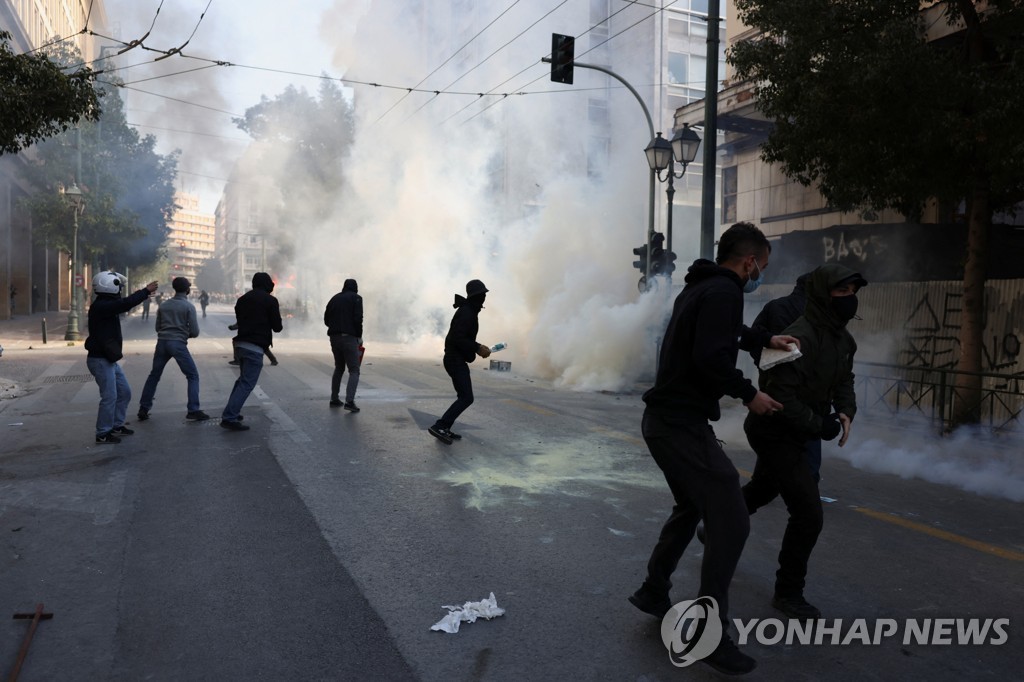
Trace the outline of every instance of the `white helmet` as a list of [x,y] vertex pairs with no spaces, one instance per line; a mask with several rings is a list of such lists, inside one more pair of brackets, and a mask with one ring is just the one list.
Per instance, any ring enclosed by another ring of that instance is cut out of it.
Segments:
[[92,286],[94,293],[118,294],[126,282],[126,277],[122,274],[112,271],[101,272],[94,276]]

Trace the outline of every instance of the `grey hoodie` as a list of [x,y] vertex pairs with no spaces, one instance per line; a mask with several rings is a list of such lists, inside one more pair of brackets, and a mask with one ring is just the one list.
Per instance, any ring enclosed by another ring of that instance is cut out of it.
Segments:
[[155,327],[158,339],[186,341],[199,336],[199,326],[195,306],[187,300],[187,294],[183,292],[177,292],[174,297],[162,303],[157,310]]

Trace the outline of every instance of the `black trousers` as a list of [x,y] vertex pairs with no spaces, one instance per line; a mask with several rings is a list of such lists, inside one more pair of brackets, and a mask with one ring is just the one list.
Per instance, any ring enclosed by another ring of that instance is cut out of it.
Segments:
[[744,429],[757,458],[752,478],[743,488],[743,495],[747,508],[751,514],[781,495],[789,513],[789,517],[779,556],[779,568],[776,574],[775,594],[784,597],[797,597],[803,594],[809,559],[823,525],[823,512],[816,477],[808,462],[807,441],[752,427],[750,417],[744,422]]
[[704,520],[706,538],[698,596],[711,596],[718,602],[720,619],[728,624],[728,590],[749,531],[749,518],[740,488],[738,472],[720,445],[711,426],[706,421],[669,419],[645,412],[642,424],[643,435],[653,458],[662,470],[674,498],[675,504],[648,561],[646,586],[657,593],[669,594],[671,578],[683,553],[693,537],[699,520]]
[[447,353],[443,360],[443,366],[451,378],[457,395],[456,399],[448,409],[436,423],[439,428],[450,429],[459,416],[474,402],[474,397],[468,362]]

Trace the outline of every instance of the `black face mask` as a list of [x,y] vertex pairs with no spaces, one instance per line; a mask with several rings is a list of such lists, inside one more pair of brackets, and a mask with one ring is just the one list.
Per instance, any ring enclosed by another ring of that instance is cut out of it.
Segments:
[[855,317],[858,309],[858,300],[855,294],[854,295],[842,296],[832,297],[831,302],[832,308],[835,313],[843,322],[847,322]]

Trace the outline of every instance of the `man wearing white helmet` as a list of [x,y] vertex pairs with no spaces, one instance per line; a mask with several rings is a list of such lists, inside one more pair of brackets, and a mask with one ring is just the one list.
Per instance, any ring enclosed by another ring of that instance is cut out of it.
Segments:
[[130,387],[124,374],[117,362],[123,357],[122,348],[123,340],[119,316],[149,298],[158,287],[156,280],[125,298],[120,298],[120,292],[126,282],[125,276],[112,271],[98,273],[93,279],[92,284],[95,299],[88,310],[88,336],[84,345],[88,352],[87,367],[95,379],[100,391],[100,401],[96,425],[96,444],[115,444],[121,442],[120,436],[133,434],[133,430],[125,426],[125,417],[131,397]]

